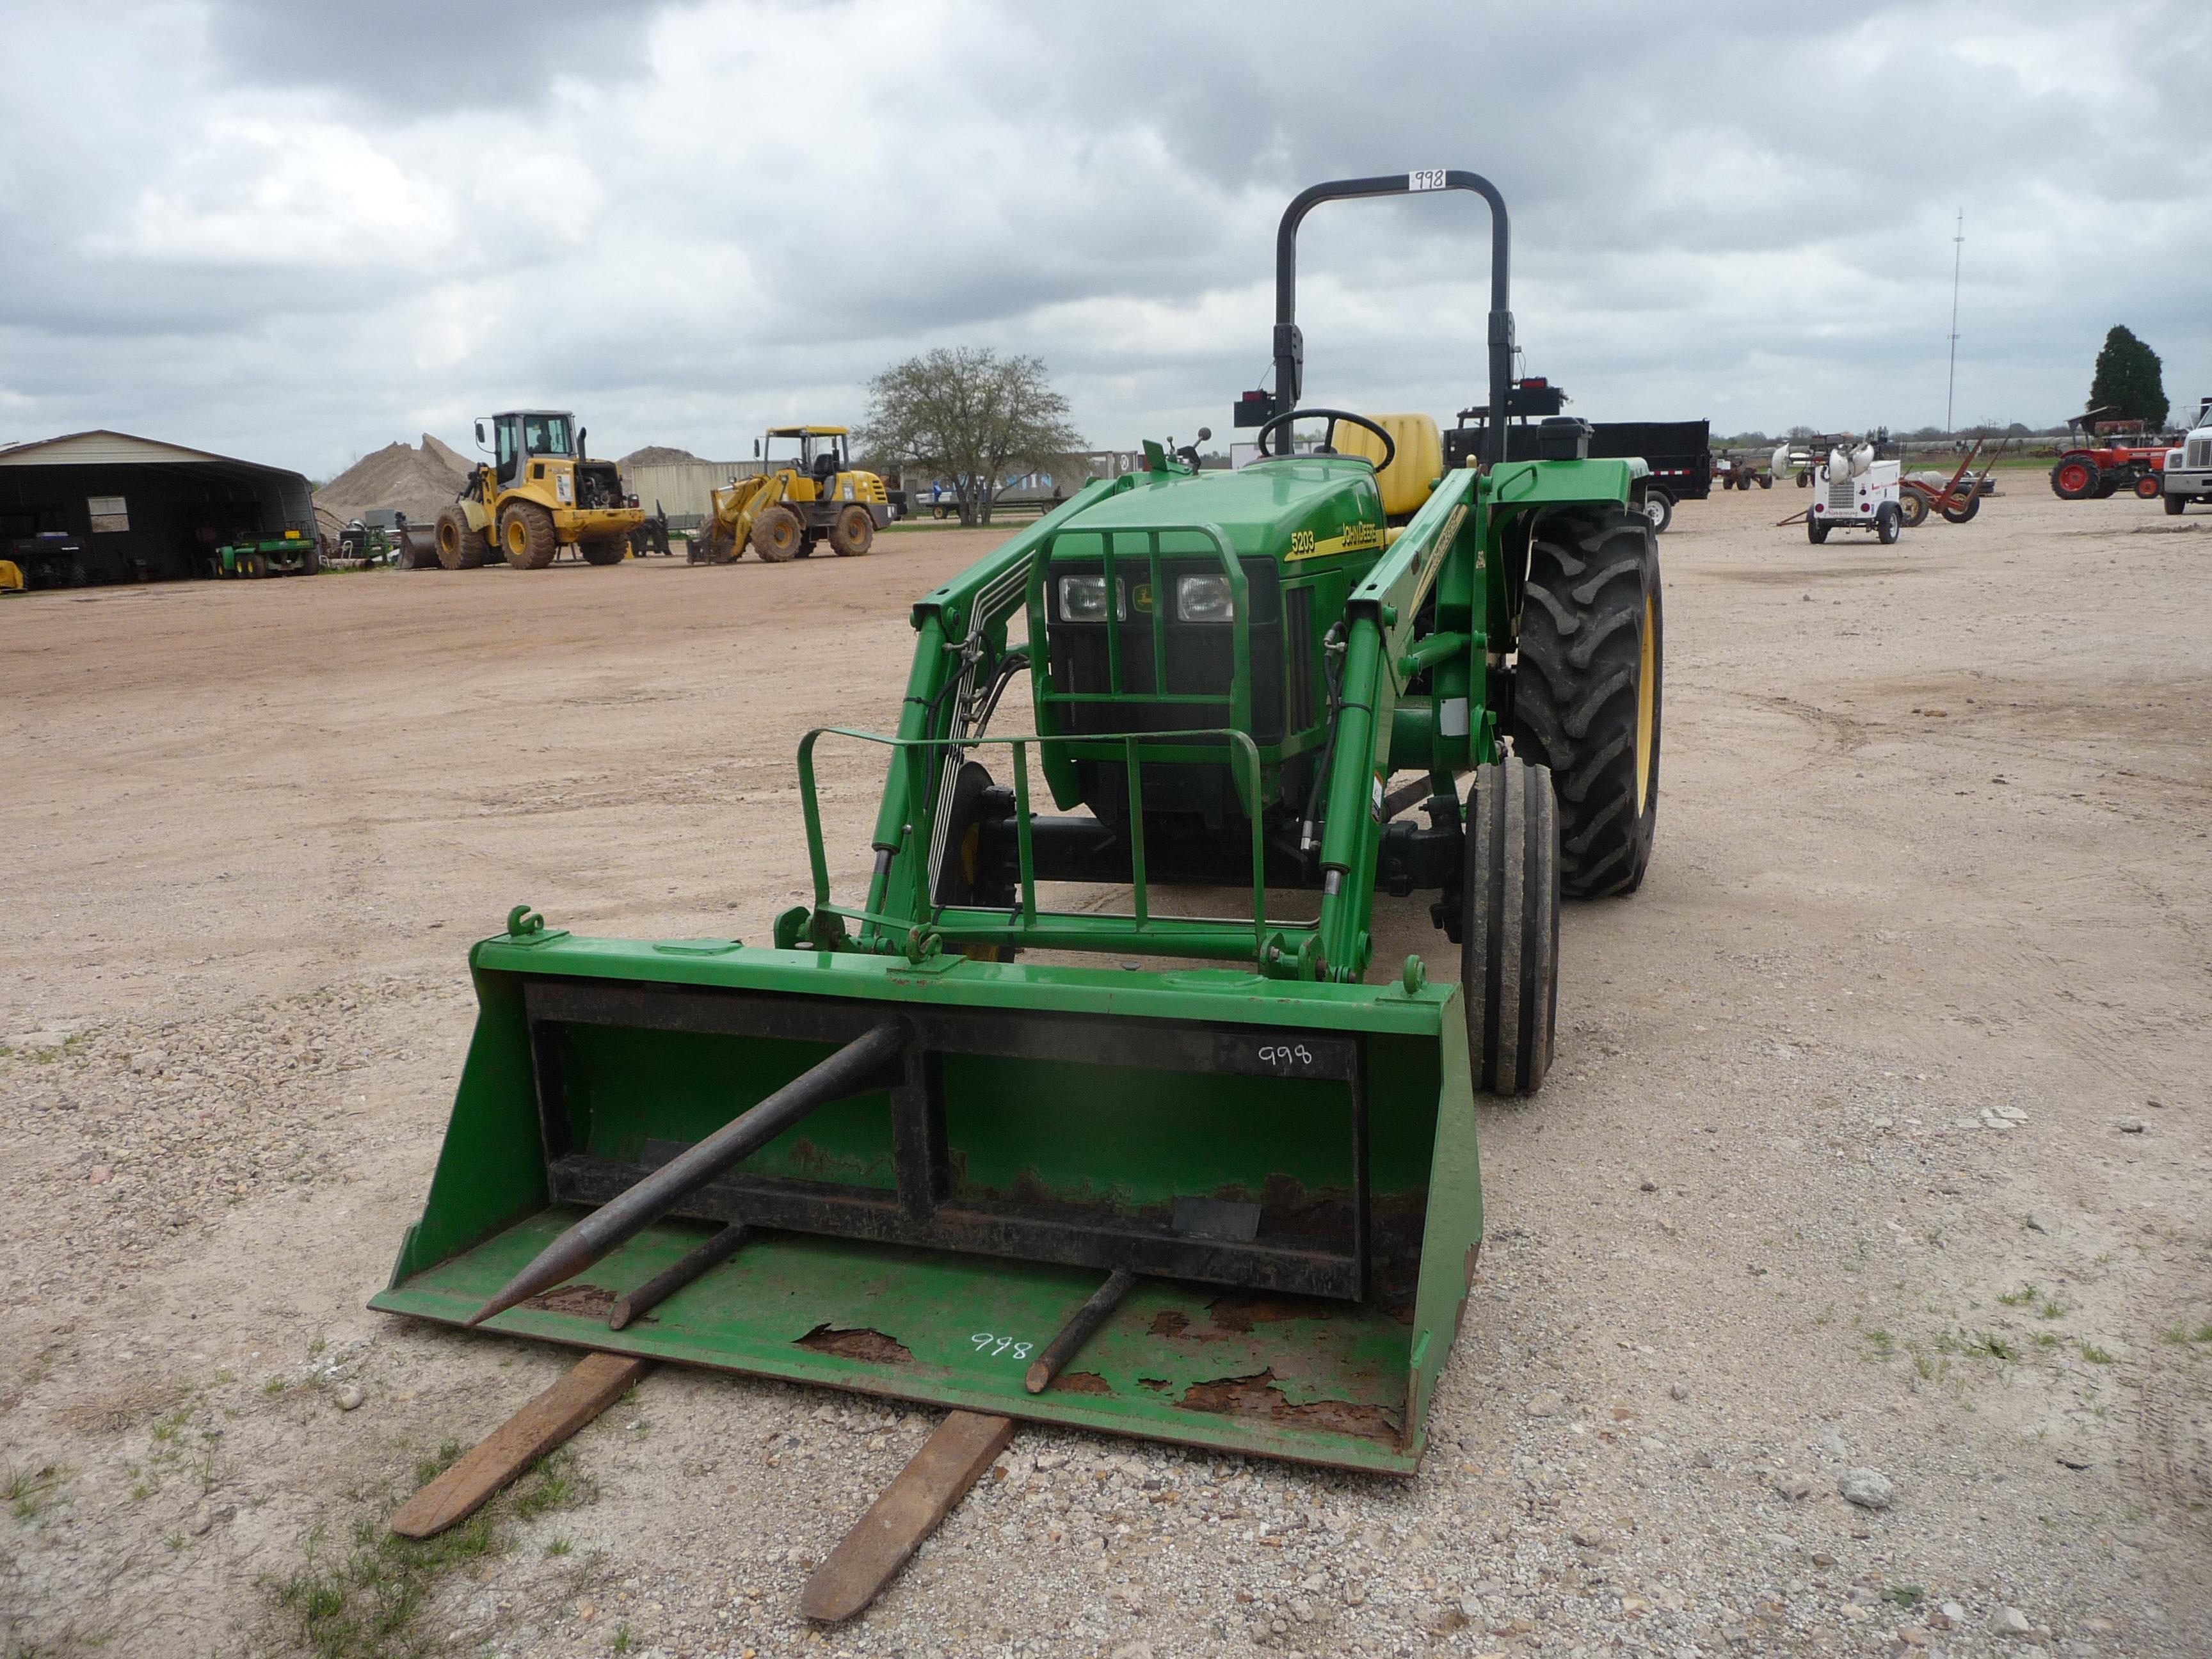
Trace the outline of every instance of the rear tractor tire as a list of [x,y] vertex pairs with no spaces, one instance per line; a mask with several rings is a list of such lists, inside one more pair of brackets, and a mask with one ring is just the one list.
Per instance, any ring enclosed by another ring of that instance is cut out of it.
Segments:
[[757,556],[766,563],[787,562],[798,555],[804,539],[804,530],[795,512],[781,504],[768,507],[758,515],[750,534],[750,543]]
[[2094,495],[2100,483],[2099,470],[2093,462],[2083,457],[2071,456],[2062,458],[2051,471],[2050,481],[2054,493],[2063,500],[2086,500]]
[[579,550],[585,562],[592,565],[603,566],[620,563],[629,553],[629,544],[626,536],[586,539],[579,543]]
[[1467,800],[1461,982],[1475,1086],[1495,1095],[1530,1095],[1540,1087],[1553,1057],[1557,1004],[1559,907],[1561,881],[1560,818],[1548,769],[1511,757],[1478,769]]
[[471,569],[483,565],[489,553],[484,533],[471,527],[465,514],[457,505],[441,510],[435,528],[435,545],[439,563],[447,570]]
[[834,552],[840,556],[856,556],[866,554],[871,549],[875,531],[873,520],[866,507],[854,503],[842,508],[836,516],[829,532],[829,538]]
[[1658,804],[1663,681],[1663,608],[1656,536],[1634,509],[1606,506],[1559,510],[1540,520],[1532,538],[1513,695],[1511,732],[1516,756],[1549,769],[1559,805],[1561,890],[1573,897],[1631,893],[1641,884],[1651,857]]
[[550,564],[559,550],[553,519],[548,510],[533,503],[521,502],[508,506],[499,517],[500,547],[508,564],[520,569],[541,569]]

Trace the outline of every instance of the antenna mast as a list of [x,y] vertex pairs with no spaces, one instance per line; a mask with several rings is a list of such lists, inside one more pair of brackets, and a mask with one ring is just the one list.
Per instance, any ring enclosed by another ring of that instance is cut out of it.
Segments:
[[1960,272],[1963,248],[1963,210],[1960,210],[1954,237],[1954,302],[1949,337],[1949,369],[1947,380],[1947,407],[1946,434],[1954,430],[1954,416],[1957,343],[1960,337],[1957,330]]

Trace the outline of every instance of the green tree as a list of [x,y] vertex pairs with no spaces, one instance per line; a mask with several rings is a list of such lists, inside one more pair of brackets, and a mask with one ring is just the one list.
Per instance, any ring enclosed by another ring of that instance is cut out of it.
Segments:
[[884,370],[869,385],[870,403],[856,444],[882,465],[896,465],[910,483],[916,475],[946,480],[956,487],[962,524],[988,523],[998,485],[1008,473],[1052,468],[1084,443],[1067,419],[1068,402],[1049,386],[1042,361],[1022,356],[1002,356],[987,348],[936,349]]
[[2141,420],[2154,431],[2164,428],[2170,404],[2162,385],[2162,365],[2159,356],[2124,325],[2112,327],[2096,358],[2087,407],[2103,412],[2106,419]]

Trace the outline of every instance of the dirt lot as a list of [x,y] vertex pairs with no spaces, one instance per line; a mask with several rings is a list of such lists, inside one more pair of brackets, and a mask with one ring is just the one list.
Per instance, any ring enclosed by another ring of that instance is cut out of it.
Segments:
[[[411,1326],[364,1311],[423,1194],[471,1019],[462,953],[523,899],[579,932],[757,937],[803,888],[792,751],[809,724],[891,722],[908,652],[902,605],[987,544],[966,532],[887,537],[868,560],[708,570],[670,562],[41,594],[0,604],[0,1040],[1,1652],[202,1656],[290,1651],[314,1608],[329,1650],[689,1655],[1900,1652],[2179,1655],[2212,1651],[2212,1293],[2207,1216],[2212,870],[2212,520],[2124,499],[2069,505],[2011,481],[1974,524],[1816,549],[1770,522],[1800,503],[1789,489],[1688,505],[1665,540],[1669,654],[1661,850],[1642,893],[1567,915],[1559,1062],[1537,1103],[1483,1109],[1490,1236],[1421,1477],[1396,1484],[1029,1431],[861,1626],[816,1638],[794,1616],[803,1577],[927,1431],[927,1414],[703,1373],[658,1372],[455,1545],[426,1557],[378,1547],[374,1524],[448,1439],[472,1440],[563,1367],[558,1353]],[[1420,902],[1382,903],[1376,957],[1457,965]],[[873,777],[831,771],[833,834],[862,821]],[[1847,1504],[1838,1478],[1863,1467],[1887,1478],[1887,1508]]]

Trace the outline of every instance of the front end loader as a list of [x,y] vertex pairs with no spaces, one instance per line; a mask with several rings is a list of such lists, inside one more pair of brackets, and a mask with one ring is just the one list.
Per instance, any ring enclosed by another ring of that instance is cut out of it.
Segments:
[[[1279,233],[1274,386],[1240,403],[1264,454],[1241,471],[1198,471],[1149,445],[1147,470],[1097,482],[913,607],[916,648],[896,732],[813,731],[797,759],[814,896],[775,919],[772,940],[586,939],[520,908],[471,955],[481,1012],[430,1194],[376,1308],[503,1334],[1209,1448],[1401,1475],[1415,1471],[1483,1234],[1476,1094],[1533,1092],[1553,1054],[1559,896],[1632,890],[1651,856],[1660,738],[1661,588],[1636,460],[1589,460],[1581,422],[1548,425],[1541,459],[1484,454],[1445,471],[1433,420],[1303,407],[1294,264],[1298,223],[1322,201],[1469,191],[1490,204],[1492,243],[1487,389],[1502,411],[1513,350],[1504,203],[1479,175],[1443,171],[1318,185],[1293,201]],[[886,762],[862,884],[841,891],[815,786],[820,753],[858,744]],[[1431,981],[1419,955],[1377,963],[1376,905],[1418,895],[1460,951],[1460,983]],[[1018,686],[1034,718],[994,725]],[[1291,441],[1307,420],[1328,423],[1317,447]]]
[[[879,475],[851,465],[848,428],[825,425],[772,427],[755,447],[764,470],[712,492],[710,512],[694,544],[693,562],[733,563],[750,544],[758,559],[771,563],[806,557],[825,539],[839,556],[864,556],[891,517],[888,493]],[[793,453],[778,457],[779,441]]]
[[568,411],[536,410],[505,412],[476,422],[476,439],[494,458],[471,469],[453,503],[441,512],[434,533],[438,562],[447,569],[477,568],[496,553],[517,568],[540,569],[551,563],[562,548],[572,547],[591,565],[617,564],[629,554],[631,536],[643,529],[647,518],[636,497],[625,493],[616,463],[586,459],[584,432]]

